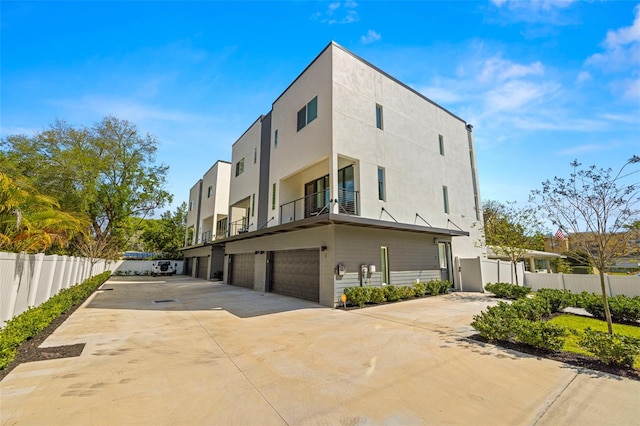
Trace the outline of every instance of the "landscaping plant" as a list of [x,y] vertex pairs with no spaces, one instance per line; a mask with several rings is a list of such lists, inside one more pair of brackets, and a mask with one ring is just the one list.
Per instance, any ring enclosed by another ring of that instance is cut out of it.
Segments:
[[75,286],[62,290],[56,295],[37,307],[31,307],[26,311],[6,322],[5,328],[0,329],[0,369],[4,369],[15,357],[19,345],[25,341],[35,336],[43,330],[56,318],[89,296],[110,277],[110,271],[106,271]]
[[489,283],[485,285],[485,289],[490,292],[494,294],[497,298],[518,299],[524,297],[529,293],[532,289],[514,284],[506,283]]
[[633,367],[635,357],[640,355],[640,339],[632,337],[615,334],[611,334],[586,328],[578,342],[578,344],[588,352],[592,354],[601,361],[606,364],[614,364]]

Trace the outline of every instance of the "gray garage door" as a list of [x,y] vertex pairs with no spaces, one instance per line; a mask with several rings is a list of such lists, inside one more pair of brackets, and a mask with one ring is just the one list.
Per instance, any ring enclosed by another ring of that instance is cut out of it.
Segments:
[[231,270],[231,284],[234,285],[254,289],[255,254],[251,253],[247,253],[243,254],[235,254],[231,255],[231,262],[230,266]]
[[201,256],[203,257],[198,257],[198,265],[197,278],[205,279],[209,279],[208,275],[207,277],[208,271],[208,261],[209,257],[207,256]]
[[271,291],[275,293],[318,302],[319,300],[319,251],[317,250],[295,250],[272,252],[272,258]]

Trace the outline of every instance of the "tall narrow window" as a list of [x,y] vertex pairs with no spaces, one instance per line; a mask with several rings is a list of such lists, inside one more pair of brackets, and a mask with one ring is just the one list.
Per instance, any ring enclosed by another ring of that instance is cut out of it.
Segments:
[[274,148],[277,148],[278,146],[278,129],[276,129],[274,135]]
[[190,200],[189,205],[189,211],[192,211],[193,207],[193,202],[194,201]]
[[236,163],[236,167],[235,174],[236,177],[243,173],[244,169],[244,158],[241,159],[241,160]]
[[255,165],[257,161],[257,147],[254,147],[254,151],[253,162]]
[[447,186],[443,186],[442,188],[443,196],[443,202],[444,212],[448,214],[449,212],[449,205],[448,194],[448,190]]
[[252,194],[251,215],[253,218],[255,215],[255,194],[256,193]]
[[317,118],[317,96],[310,101],[301,109],[297,112],[297,131],[299,131],[312,121]]
[[377,104],[376,105],[376,126],[377,128],[382,130],[383,128],[383,109],[381,105]]
[[210,186],[208,187],[207,198],[210,198],[213,194],[213,186]]
[[444,139],[443,135],[438,135],[439,139],[439,148],[440,154],[444,156],[445,155],[444,146]]
[[385,201],[385,172],[383,168],[379,167],[378,168],[378,197],[380,201]]
[[272,188],[272,210],[275,210],[276,204],[276,183],[273,183]]
[[381,282],[384,284],[390,284],[389,270],[388,251],[388,247],[382,245],[380,249],[381,257]]

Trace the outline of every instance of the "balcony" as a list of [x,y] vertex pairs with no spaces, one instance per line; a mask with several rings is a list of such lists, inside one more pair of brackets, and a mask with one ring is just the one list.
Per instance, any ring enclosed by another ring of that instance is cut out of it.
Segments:
[[212,241],[212,231],[207,231],[202,233],[201,243],[207,243]]
[[222,219],[217,222],[216,231],[216,239],[224,238],[241,234],[248,232],[249,225],[248,221],[249,217],[242,217],[242,218],[233,222],[229,223],[227,218]]
[[[331,204],[333,200],[331,199],[329,189],[327,189],[306,196],[284,204],[280,206],[280,224],[281,224],[329,213],[331,210]],[[343,189],[338,189],[338,213],[350,215],[359,215],[359,191]]]

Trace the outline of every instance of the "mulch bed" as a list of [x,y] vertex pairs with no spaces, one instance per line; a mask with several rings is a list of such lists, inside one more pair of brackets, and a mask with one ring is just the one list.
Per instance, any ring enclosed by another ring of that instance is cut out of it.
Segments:
[[498,341],[490,341],[477,334],[469,336],[469,339],[524,353],[538,357],[545,358],[565,363],[582,368],[590,369],[631,379],[640,381],[640,371],[629,367],[605,364],[595,358],[568,352],[560,352],[547,351],[522,344],[512,342]]
[[4,379],[12,370],[22,363],[45,360],[80,356],[84,348],[85,343],[54,347],[38,348],[46,339],[50,335],[77,309],[84,303],[84,300],[79,302],[66,312],[55,319],[44,329],[36,336],[27,340],[20,345],[16,356],[12,362],[3,369],[0,369],[0,381]]

